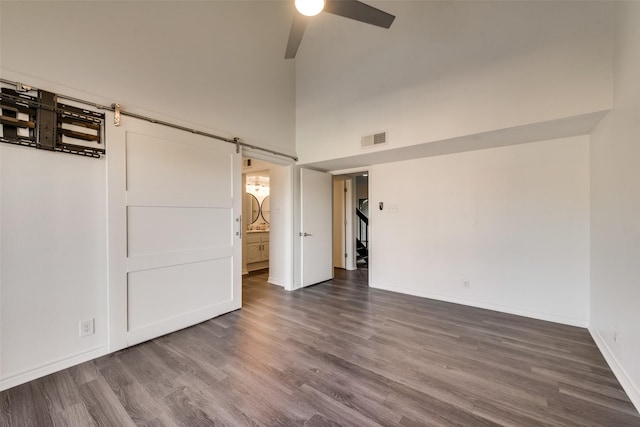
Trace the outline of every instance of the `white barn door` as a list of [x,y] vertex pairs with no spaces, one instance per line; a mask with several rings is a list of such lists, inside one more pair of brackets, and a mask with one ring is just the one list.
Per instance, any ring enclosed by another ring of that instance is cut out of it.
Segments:
[[145,341],[206,320],[241,307],[241,220],[241,156],[231,144],[124,116],[121,127],[107,127],[110,260],[109,295],[109,351]]

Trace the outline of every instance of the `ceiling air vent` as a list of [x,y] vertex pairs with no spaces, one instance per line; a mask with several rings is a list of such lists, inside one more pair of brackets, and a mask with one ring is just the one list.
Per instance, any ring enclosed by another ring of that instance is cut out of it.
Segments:
[[362,137],[361,142],[362,147],[368,147],[386,144],[387,142],[387,132],[383,131]]

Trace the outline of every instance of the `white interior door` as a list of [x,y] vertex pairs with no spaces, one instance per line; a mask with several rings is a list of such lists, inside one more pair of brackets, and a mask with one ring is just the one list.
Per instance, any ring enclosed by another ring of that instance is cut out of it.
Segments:
[[345,205],[346,193],[345,180],[341,179],[338,179],[333,181],[333,266],[337,268],[346,268],[346,218]]
[[345,210],[344,208],[345,216],[345,233],[346,239],[345,244],[345,248],[347,256],[345,258],[345,268],[348,270],[352,270],[356,269],[355,242],[355,237],[354,223],[355,213],[354,200],[355,196],[353,191],[355,180],[356,179],[353,178],[345,180]]
[[241,179],[241,158],[234,145],[131,118],[123,118],[121,128],[110,126],[107,130],[109,144],[108,161],[109,180],[110,290],[110,351],[135,344],[203,321],[241,307],[241,249],[240,245]]
[[329,174],[301,168],[301,230],[300,234],[301,244],[301,282],[302,286],[312,285],[333,278],[332,255],[332,178]]
[[347,241],[345,233],[346,229],[345,212],[345,183],[344,179],[338,179],[333,182],[333,266],[339,268],[346,268],[346,256],[347,252],[346,241]]

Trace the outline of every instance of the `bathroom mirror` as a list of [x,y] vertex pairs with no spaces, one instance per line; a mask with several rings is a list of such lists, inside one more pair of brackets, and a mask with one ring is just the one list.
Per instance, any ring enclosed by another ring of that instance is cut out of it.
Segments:
[[262,202],[261,209],[262,216],[264,220],[266,223],[270,223],[270,196],[266,196]]
[[260,207],[259,203],[257,199],[253,194],[249,193],[245,193],[246,195],[246,202],[248,207],[249,213],[249,224],[252,224],[258,220],[260,213]]

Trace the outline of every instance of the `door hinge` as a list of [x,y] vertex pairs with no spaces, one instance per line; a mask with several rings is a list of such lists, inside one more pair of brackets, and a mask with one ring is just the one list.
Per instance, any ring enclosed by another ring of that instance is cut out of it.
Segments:
[[346,253],[344,255],[346,259],[348,256],[348,254]]
[[239,239],[242,239],[242,215],[239,215],[241,216],[235,218],[235,221],[239,223],[239,231],[236,231],[235,235],[239,237]]

